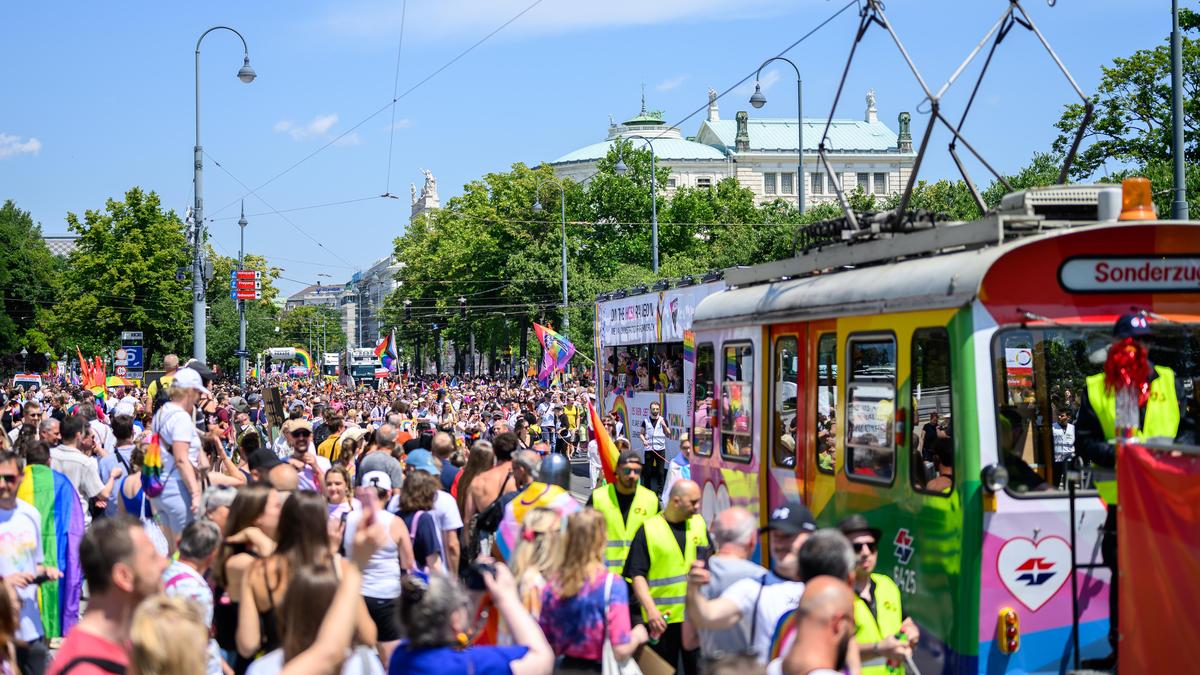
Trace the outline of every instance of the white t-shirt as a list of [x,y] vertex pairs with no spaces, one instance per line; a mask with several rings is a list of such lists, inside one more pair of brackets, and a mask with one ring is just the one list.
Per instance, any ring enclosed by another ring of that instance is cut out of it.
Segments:
[[[0,509],[0,577],[16,573],[36,574],[36,566],[43,562],[41,531],[41,516],[35,507],[18,499],[13,510]],[[43,635],[41,616],[37,603],[38,586],[30,584],[14,591],[21,601],[19,622],[16,633],[17,638],[24,641],[35,640]]]
[[751,642],[760,663],[766,664],[774,629],[778,621],[784,613],[797,607],[805,586],[803,582],[785,580],[768,571],[765,578],[765,586],[759,583],[764,577],[740,579],[722,593],[720,597],[728,599],[736,604],[744,617],[753,616],[757,600],[757,618],[751,622],[755,624]]
[[[348,653],[340,671],[341,675],[384,675],[384,669],[376,652],[367,646],[358,646],[353,651]],[[246,671],[246,675],[273,675],[280,672],[284,667],[282,647],[270,652],[252,662]]]
[[461,529],[464,525],[458,509],[457,502],[454,497],[444,490],[439,490],[435,499],[433,510],[437,517],[440,529],[445,532]]
[[1074,455],[1075,437],[1075,426],[1071,423],[1067,423],[1065,427],[1060,426],[1056,421],[1052,426],[1053,443],[1054,451],[1054,462],[1061,462]]
[[175,441],[185,441],[189,442],[188,459],[194,465],[198,465],[201,446],[201,441],[191,415],[174,402],[168,402],[156,413],[153,428],[159,435],[163,467],[162,476],[170,475],[175,468],[175,460],[172,446]]
[[90,420],[89,425],[99,443],[104,450],[106,454],[110,454],[116,446],[116,438],[110,426],[98,420]]
[[[401,572],[397,544],[389,536],[385,545],[376,550],[370,557],[366,566],[362,571],[362,595],[371,598],[389,599],[398,598],[401,593]],[[362,510],[357,510],[347,514],[343,540],[343,545],[347,556],[353,555],[353,543],[357,527],[362,517]],[[399,517],[390,512],[381,509],[375,514],[381,526],[390,531],[394,519]]]

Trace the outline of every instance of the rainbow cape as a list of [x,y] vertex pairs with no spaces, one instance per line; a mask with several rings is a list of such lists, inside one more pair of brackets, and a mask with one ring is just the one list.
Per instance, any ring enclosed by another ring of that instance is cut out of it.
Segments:
[[524,517],[533,508],[548,508],[558,513],[562,519],[582,508],[579,502],[566,490],[556,485],[549,485],[539,482],[534,482],[506,505],[504,515],[497,530],[496,549],[503,560],[510,561],[521,538]]
[[395,340],[395,332],[393,328],[390,334],[384,337],[379,343],[375,349],[375,354],[379,361],[381,367],[386,370],[393,372],[396,370],[396,363],[398,359],[398,353]]
[[605,483],[614,483],[616,479],[616,471],[619,454],[614,442],[602,422],[593,404],[589,400],[588,405],[589,424],[592,434],[596,441],[603,472]]
[[43,465],[30,465],[25,468],[24,478],[18,491],[18,498],[34,506],[40,515],[44,566],[58,568],[63,574],[62,580],[43,583],[38,590],[38,601],[47,638],[63,636],[78,622],[83,577],[79,555],[79,545],[84,533],[84,517],[78,494],[66,476]]
[[575,347],[567,338],[547,327],[534,323],[535,332],[543,348],[543,362],[537,378],[546,387],[555,371],[565,371],[566,366],[575,353]]

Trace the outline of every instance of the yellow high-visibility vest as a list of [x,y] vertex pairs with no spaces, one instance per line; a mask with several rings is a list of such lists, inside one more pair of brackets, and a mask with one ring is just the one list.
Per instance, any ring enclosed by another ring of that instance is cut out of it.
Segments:
[[626,519],[622,514],[617,499],[615,485],[610,483],[593,491],[592,496],[593,507],[604,515],[606,523],[607,537],[605,561],[610,572],[621,575],[635,534],[645,521],[658,512],[658,503],[653,492],[645,487],[638,485]]
[[[646,520],[644,526],[650,561],[650,568],[647,574],[647,583],[656,607],[664,616],[670,613],[666,623],[672,624],[684,622],[685,599],[687,586],[687,574],[696,558],[697,547],[708,546],[706,523],[700,515],[694,515],[686,522],[684,550],[680,550],[678,543],[662,513]],[[643,607],[644,618],[647,613]]]
[[[1138,438],[1166,437],[1173,439],[1178,432],[1180,413],[1175,388],[1175,374],[1171,368],[1156,365],[1157,378],[1150,382],[1149,391],[1142,428],[1135,430],[1134,436]],[[1105,374],[1101,372],[1086,378],[1088,401],[1098,420],[1107,440],[1111,442],[1115,441],[1116,392],[1105,385]],[[1115,470],[1103,467],[1093,467],[1093,474],[1096,487],[1105,503],[1109,505],[1119,504]]]

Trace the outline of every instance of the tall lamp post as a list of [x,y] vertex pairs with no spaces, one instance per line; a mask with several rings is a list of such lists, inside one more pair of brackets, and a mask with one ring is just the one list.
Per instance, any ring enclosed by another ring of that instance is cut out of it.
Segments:
[[1178,0],[1172,1],[1171,65],[1172,103],[1173,172],[1174,178],[1171,218],[1177,220],[1187,220],[1189,216],[1189,207],[1186,196],[1186,185],[1184,139],[1183,96],[1182,73],[1182,50],[1179,20]]
[[[561,231],[561,281],[562,303],[562,328],[564,335],[569,331],[568,295],[567,246],[565,228],[565,190],[561,182],[556,179],[550,178],[545,181],[554,184],[560,191]],[[532,207],[533,213],[542,213],[544,209],[540,202],[540,191],[542,180],[539,175],[535,189],[535,202]],[[657,269],[657,253],[655,259],[655,269]]]
[[[651,156],[651,186],[652,208],[652,270],[656,275],[659,269],[659,253],[656,196],[657,191],[656,174],[656,156],[652,142],[648,138],[638,135],[632,135],[627,138],[643,140],[650,148]],[[622,160],[623,151],[619,148],[617,160],[613,170],[619,175],[624,175],[629,169]]]
[[[239,316],[239,345],[238,349],[239,365],[239,381],[240,385],[244,390],[246,382],[247,359],[246,342],[246,328],[245,301],[239,298],[238,302]],[[240,241],[238,265],[238,270],[242,272],[244,265],[244,232],[248,223],[244,215],[244,200],[241,209],[241,215],[238,222],[240,230]]]
[[27,372],[27,360],[28,352],[27,348],[23,346],[20,352],[22,359],[23,364],[22,367],[22,373]]
[[206,363],[206,312],[205,289],[203,274],[205,231],[203,215],[203,188],[202,175],[203,153],[200,138],[200,46],[203,39],[210,33],[216,30],[227,30],[236,34],[243,43],[244,55],[243,65],[236,75],[243,83],[251,83],[257,76],[250,64],[246,42],[240,32],[227,26],[215,26],[202,33],[196,43],[195,56],[195,125],[196,135],[194,149],[193,260],[192,267],[193,301],[193,356],[201,363]]
[[761,89],[759,81],[762,69],[770,63],[777,60],[787,62],[796,71],[798,132],[798,158],[796,179],[798,184],[798,206],[800,214],[805,213],[805,178],[803,172],[803,126],[802,103],[802,84],[800,72],[796,64],[789,59],[781,56],[776,56],[765,61],[760,65],[756,74],[755,90],[749,101],[754,108],[760,109],[766,104],[767,100]]

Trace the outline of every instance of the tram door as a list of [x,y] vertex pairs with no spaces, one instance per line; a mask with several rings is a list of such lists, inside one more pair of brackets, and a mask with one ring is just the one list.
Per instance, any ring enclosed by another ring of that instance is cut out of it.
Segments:
[[807,463],[804,459],[804,440],[808,434],[808,400],[804,379],[809,370],[808,324],[777,324],[770,329],[770,346],[765,398],[768,402],[766,420],[764,471],[766,503],[772,508],[788,500],[809,501],[805,490]]

